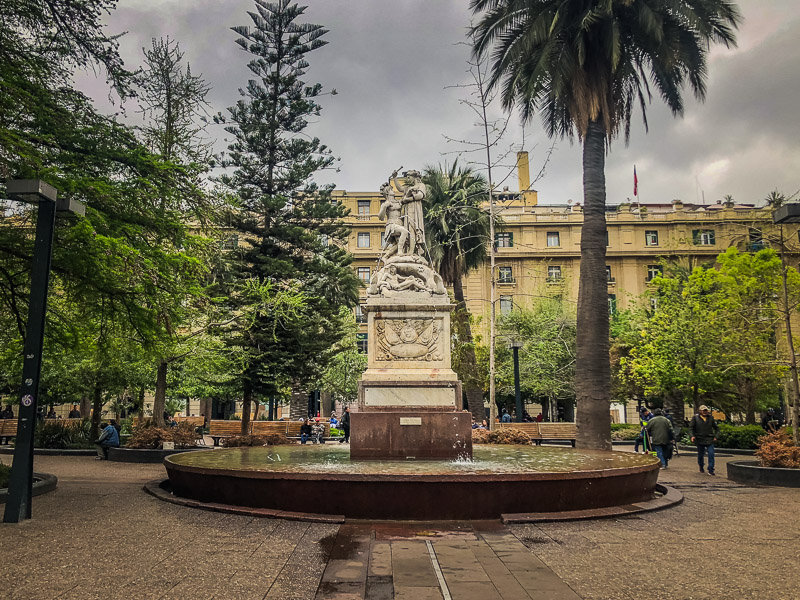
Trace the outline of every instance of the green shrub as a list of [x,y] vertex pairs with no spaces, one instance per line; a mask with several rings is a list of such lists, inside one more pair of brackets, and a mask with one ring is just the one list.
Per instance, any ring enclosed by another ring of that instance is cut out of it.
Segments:
[[611,439],[614,441],[634,440],[639,434],[641,430],[640,426],[635,424],[621,423],[617,424],[612,422],[611,427]]
[[330,428],[330,436],[333,437],[340,437],[344,436],[344,431],[340,429],[335,428],[331,427],[333,428]]
[[80,423],[76,424],[54,421],[48,421],[37,423],[34,435],[34,446],[38,448],[57,449],[76,449],[93,447],[93,442],[90,435],[91,424],[89,419],[83,419]]
[[[741,449],[748,449],[755,450],[758,446],[758,439],[766,433],[762,427],[758,425],[746,425],[738,426],[725,423],[718,423],[719,427],[719,432],[717,438],[716,447],[720,448]],[[695,445],[691,440],[691,429],[685,428],[681,441],[687,445]]]
[[0,463],[0,488],[7,488],[9,480],[11,468],[10,466]]

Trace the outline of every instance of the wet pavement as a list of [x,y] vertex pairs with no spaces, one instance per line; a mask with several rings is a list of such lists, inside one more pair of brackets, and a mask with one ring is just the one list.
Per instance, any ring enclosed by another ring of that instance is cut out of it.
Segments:
[[[21,525],[0,524],[0,597],[21,599],[56,598],[155,598],[382,599],[603,599],[644,598],[650,600],[761,599],[799,599],[800,591],[796,575],[800,534],[800,489],[742,487],[724,478],[726,458],[718,458],[718,477],[698,474],[694,457],[683,455],[661,474],[661,481],[678,487],[686,496],[683,505],[663,511],[616,519],[503,526],[499,522],[443,523],[348,522],[343,525],[257,518],[202,511],[161,502],[142,492],[142,483],[165,475],[162,466],[95,461],[90,457],[36,457],[35,469],[59,476],[58,490],[33,499],[34,519]],[[325,497],[319,497],[320,512],[324,512]]]

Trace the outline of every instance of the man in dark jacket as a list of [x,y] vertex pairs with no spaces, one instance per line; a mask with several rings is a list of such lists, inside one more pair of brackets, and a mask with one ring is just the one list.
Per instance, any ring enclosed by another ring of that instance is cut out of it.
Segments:
[[715,463],[714,444],[717,440],[717,436],[719,428],[708,407],[702,404],[699,408],[699,413],[693,417],[690,423],[691,437],[691,441],[695,443],[697,448],[697,458],[700,472],[704,473],[704,458],[706,451],[708,454],[708,474],[712,476],[715,475]]
[[349,443],[350,431],[350,413],[349,408],[345,408],[342,418],[340,422],[340,425],[344,432],[344,436],[340,443]]
[[653,447],[661,463],[662,468],[668,468],[668,462],[671,457],[671,448],[673,436],[672,424],[662,413],[661,409],[654,410],[654,417],[648,421],[646,427],[647,431],[650,436]]

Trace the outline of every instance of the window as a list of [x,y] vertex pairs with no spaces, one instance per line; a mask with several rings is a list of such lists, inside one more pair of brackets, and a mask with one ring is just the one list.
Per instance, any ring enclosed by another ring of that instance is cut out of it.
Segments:
[[364,313],[360,304],[355,307],[355,319],[356,323],[366,323],[367,321],[366,315]]
[[370,214],[370,200],[358,200],[358,215],[369,216]]
[[616,280],[612,277],[612,275],[611,266],[607,265],[606,264],[607,282],[612,283]]
[[506,247],[513,247],[513,234],[509,232],[495,234],[495,243],[497,248]]
[[562,276],[561,266],[554,266],[550,265],[552,266],[548,266],[548,273],[547,280],[550,282],[560,281]]
[[559,232],[547,232],[547,247],[560,247],[560,237]]
[[505,296],[501,295],[499,299],[500,301],[500,310],[502,314],[506,314],[511,312],[513,308],[513,296]]
[[608,306],[609,314],[612,315],[616,312],[616,295],[614,294],[608,294]]
[[760,230],[751,228],[749,231],[749,242],[747,248],[748,252],[756,252],[765,248],[766,246],[763,239],[762,233]]
[[513,283],[514,281],[512,274],[512,267],[508,266],[501,266],[498,270],[498,283]]
[[609,234],[607,228],[605,232],[606,242],[606,247],[609,247],[610,245],[609,238]]
[[715,245],[715,230],[693,230],[692,236],[693,238],[693,243],[696,245]]
[[230,234],[220,241],[220,245],[223,250],[232,250],[238,248],[238,234]]
[[370,267],[357,267],[357,273],[359,278],[366,283],[368,283],[370,278]]
[[659,246],[658,235],[658,231],[653,230],[645,231],[645,242],[646,246]]
[[647,272],[646,281],[648,282],[652,281],[656,277],[660,277],[663,273],[663,268],[659,265],[647,265]]
[[370,234],[367,232],[359,232],[357,239],[357,248],[370,248]]
[[365,354],[368,352],[368,333],[356,333],[356,339],[358,352]]

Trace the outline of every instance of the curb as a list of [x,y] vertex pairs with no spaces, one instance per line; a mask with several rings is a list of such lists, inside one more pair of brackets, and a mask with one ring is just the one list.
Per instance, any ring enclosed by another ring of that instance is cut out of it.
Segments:
[[[47,456],[92,456],[96,455],[96,450],[92,448],[82,449],[60,449],[38,448],[34,448],[34,455]],[[4,447],[0,449],[0,454],[5,455],[13,455],[15,450],[13,447]]]
[[271,518],[320,523],[341,524],[345,522],[345,517],[341,515],[336,515],[305,513],[285,511],[262,508],[243,507],[219,503],[207,503],[176,496],[172,494],[169,478],[150,481],[143,486],[144,491],[158,499],[176,505],[223,513],[265,518]]
[[681,504],[684,499],[683,494],[675,488],[661,484],[656,484],[656,491],[663,495],[648,501],[625,505],[577,511],[568,511],[549,513],[529,513],[507,514],[501,515],[501,519],[504,524],[522,524],[529,523],[570,521],[605,518],[614,518],[661,510]]
[[[56,476],[52,474],[34,472],[33,475],[34,481],[32,487],[32,496],[37,496],[56,490],[58,480]],[[6,503],[8,496],[8,489],[3,487],[0,491],[0,503]]]
[[777,487],[800,488],[800,469],[772,467],[762,467],[759,461],[731,461],[726,466],[728,479],[735,482],[748,485],[757,485]]

